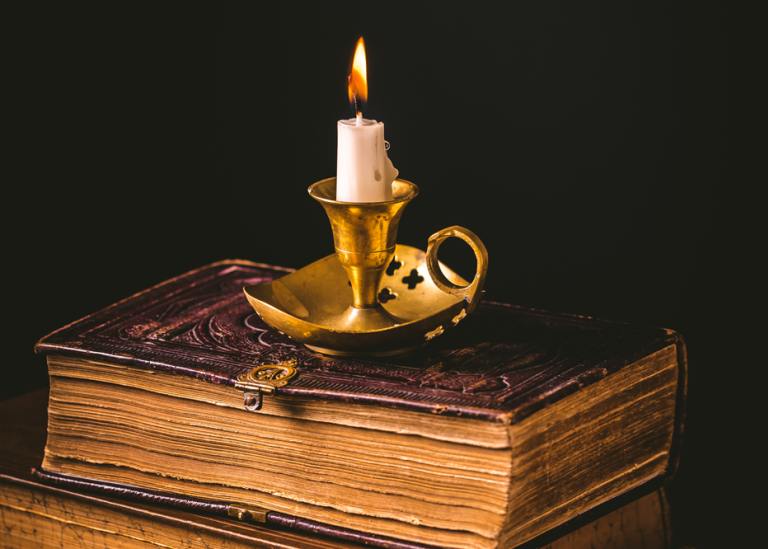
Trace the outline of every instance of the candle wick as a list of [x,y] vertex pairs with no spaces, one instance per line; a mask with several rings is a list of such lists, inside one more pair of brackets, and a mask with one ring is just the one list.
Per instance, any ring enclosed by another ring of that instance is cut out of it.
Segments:
[[[362,126],[362,118],[361,103],[359,95],[356,90],[353,96],[353,103],[354,111],[356,114],[356,126]],[[351,81],[351,74],[350,79]]]

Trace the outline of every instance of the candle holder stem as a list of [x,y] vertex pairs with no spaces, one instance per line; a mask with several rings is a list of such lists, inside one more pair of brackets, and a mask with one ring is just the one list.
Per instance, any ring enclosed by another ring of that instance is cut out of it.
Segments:
[[393,254],[386,254],[389,256],[385,265],[381,268],[366,270],[349,267],[345,267],[350,280],[351,287],[353,288],[353,302],[352,307],[359,309],[368,309],[380,306],[378,295],[378,290],[388,261],[390,261]]
[[[362,203],[342,202],[336,201],[336,178],[331,178],[316,183],[309,188],[309,194],[323,205],[331,223],[337,257],[347,273],[353,293],[353,301],[352,308],[361,310],[381,308],[378,297],[379,287],[384,273],[394,254],[399,223],[404,208],[418,193],[418,188],[415,184],[402,180],[395,180],[392,185],[393,200],[385,202]],[[360,314],[350,313],[350,317],[361,318]],[[364,315],[372,318],[382,315]]]

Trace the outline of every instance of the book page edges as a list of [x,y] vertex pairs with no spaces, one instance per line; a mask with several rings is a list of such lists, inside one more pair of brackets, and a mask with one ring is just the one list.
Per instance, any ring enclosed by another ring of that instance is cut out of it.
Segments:
[[[518,424],[510,426],[510,438],[513,450],[513,477],[510,487],[509,512],[499,540],[500,548],[515,547],[639,485],[667,474],[676,424],[678,382],[679,374],[677,346],[670,345],[609,376],[600,383],[588,386]],[[527,500],[535,493],[537,505],[530,505]],[[548,491],[550,497],[541,497]],[[546,462],[545,468],[537,465]]]
[[[438,440],[489,448],[510,448],[507,424],[465,417],[450,416],[336,401],[294,396],[269,395],[264,397],[262,407],[258,412],[250,412],[256,416],[274,416],[410,435],[415,435]],[[49,375],[84,379],[139,389],[163,395],[211,404],[218,407],[244,410],[243,393],[232,387],[210,383],[200,379],[154,370],[149,370],[95,360],[58,355],[48,355]]]

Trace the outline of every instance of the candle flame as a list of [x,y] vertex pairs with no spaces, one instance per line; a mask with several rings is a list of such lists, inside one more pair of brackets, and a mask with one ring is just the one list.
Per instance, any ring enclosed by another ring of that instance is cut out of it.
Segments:
[[364,104],[367,102],[368,91],[367,86],[367,75],[365,49],[362,36],[358,41],[356,46],[351,73],[348,78],[348,89],[350,104],[357,115],[361,115]]

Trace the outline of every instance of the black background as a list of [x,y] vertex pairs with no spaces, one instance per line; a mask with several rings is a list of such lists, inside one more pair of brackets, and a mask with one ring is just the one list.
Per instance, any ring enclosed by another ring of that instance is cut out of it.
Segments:
[[[259,4],[31,4],[10,21],[12,36],[5,88],[14,94],[3,102],[8,115],[3,211],[5,317],[2,398],[46,384],[45,359],[31,353],[36,340],[53,330],[163,280],[217,260],[234,257],[297,268],[334,251],[324,210],[305,193],[310,183],[335,175],[336,119],[351,117],[345,85],[355,41],[362,34],[367,44],[370,99],[365,116],[385,122],[391,158],[403,177],[419,185],[422,193],[405,211],[398,242],[424,248],[430,233],[455,223],[470,228],[484,240],[491,256],[486,298],[533,307],[676,329],[689,345],[689,407],[681,470],[669,489],[677,546],[724,547],[747,541],[761,515],[757,496],[761,475],[759,379],[766,360],[755,352],[764,332],[751,312],[760,306],[758,267],[766,248],[758,243],[760,218],[748,212],[758,198],[748,187],[761,181],[740,170],[759,149],[730,123],[749,111],[749,93],[734,93],[743,58],[731,56],[732,37],[742,34],[733,17],[700,3],[632,6],[624,3],[532,2],[527,6],[371,3],[278,7]],[[471,252],[458,241],[444,246],[440,257],[466,275],[475,269]]]

